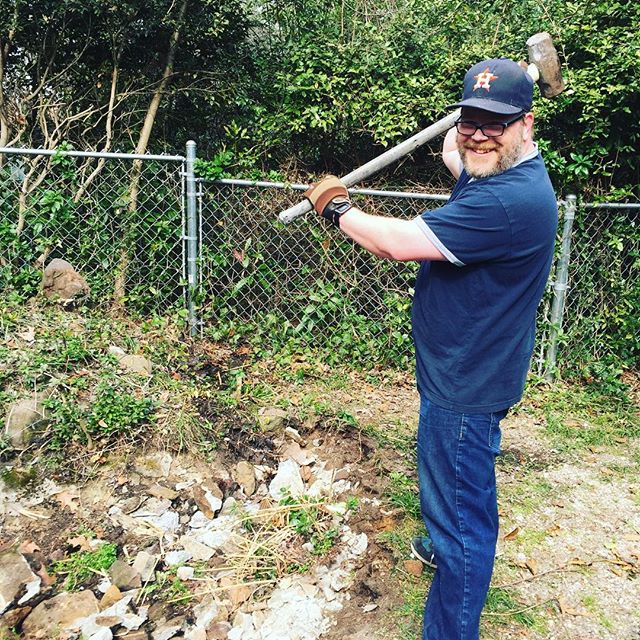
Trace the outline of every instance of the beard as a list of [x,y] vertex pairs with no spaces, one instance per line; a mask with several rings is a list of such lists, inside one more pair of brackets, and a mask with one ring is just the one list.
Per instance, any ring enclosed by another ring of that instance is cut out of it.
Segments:
[[[467,173],[472,177],[478,179],[500,174],[513,166],[521,157],[524,144],[521,139],[516,139],[509,147],[497,146],[491,143],[482,143],[478,144],[471,141],[464,143],[458,143],[458,150],[464,167]],[[494,162],[490,163],[483,162],[479,163],[475,162],[476,158],[472,158],[469,153],[469,150],[493,150],[497,154],[497,158]]]

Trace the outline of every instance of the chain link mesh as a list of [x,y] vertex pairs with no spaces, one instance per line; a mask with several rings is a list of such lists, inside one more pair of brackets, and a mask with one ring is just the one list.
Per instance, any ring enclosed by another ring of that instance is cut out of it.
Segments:
[[[301,195],[289,189],[223,184],[216,182],[202,182],[202,234],[201,276],[204,309],[218,320],[257,326],[257,331],[273,325],[274,331],[260,331],[261,339],[280,341],[288,331],[312,345],[345,347],[345,325],[351,327],[351,348],[385,357],[385,348],[390,355],[411,358],[410,305],[417,264],[379,260],[312,215],[285,226],[278,222],[277,213],[300,201]],[[561,336],[560,361],[588,361],[612,354],[629,360],[630,354],[640,355],[640,328],[638,319],[640,306],[638,211],[620,211],[612,215],[601,209],[593,209],[580,212],[574,230],[574,251],[570,265],[570,281]],[[411,198],[354,195],[355,204],[371,213],[408,218],[440,203]],[[545,370],[554,274],[553,270],[538,313],[538,334],[533,366],[540,375]],[[343,332],[340,341],[336,337],[336,331]]]
[[[200,277],[199,310],[207,322],[254,329],[261,339],[280,343],[292,337],[315,346],[333,349],[337,355],[394,360],[411,358],[410,305],[417,264],[379,260],[312,215],[288,225],[279,223],[277,213],[300,201],[301,193],[291,188],[248,186],[201,180],[200,186]],[[108,305],[117,300],[143,313],[184,306],[184,167],[180,159],[138,161],[126,158],[0,153],[0,272],[3,286],[25,298],[38,292],[44,265],[57,256],[70,262],[90,283],[92,303]],[[559,364],[596,361],[614,357],[636,364],[640,357],[640,210],[587,205],[577,210],[574,227],[568,287],[559,348]],[[366,211],[409,219],[427,208],[440,206],[437,201],[377,194],[356,194],[353,201]],[[538,341],[534,362],[539,374],[543,371],[550,324],[549,313],[554,275],[553,271],[538,317]]]
[[92,304],[107,304],[117,301],[142,312],[155,311],[183,305],[183,208],[182,163],[178,161],[162,161],[62,155],[46,156],[12,154],[0,154],[0,270],[5,285],[23,297],[36,294],[41,280],[43,265],[55,258],[65,259],[86,279],[90,287]]
[[604,206],[584,206],[577,209],[573,228],[568,287],[559,350],[559,362],[606,361],[611,358],[620,358],[629,363],[640,363],[640,208],[608,208]]
[[[349,345],[354,349],[371,350],[373,343],[410,354],[410,301],[417,265],[411,263],[403,264],[380,260],[355,246],[350,240],[311,214],[285,226],[278,221],[277,213],[300,201],[301,195],[289,189],[265,189],[205,182],[203,186],[202,209],[202,251],[201,268],[204,305],[216,317],[247,324],[274,325],[273,338],[280,341],[286,332],[316,346]],[[353,195],[354,204],[371,212],[409,218],[433,203],[422,200]]]

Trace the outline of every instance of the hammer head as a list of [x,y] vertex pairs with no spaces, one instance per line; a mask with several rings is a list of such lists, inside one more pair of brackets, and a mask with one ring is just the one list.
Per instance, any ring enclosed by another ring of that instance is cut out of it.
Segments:
[[532,36],[527,40],[527,44],[529,56],[529,62],[536,67],[539,74],[538,84],[542,95],[547,98],[551,98],[561,93],[565,89],[565,84],[561,72],[561,68],[557,52],[553,44],[550,34],[546,32],[541,32]]

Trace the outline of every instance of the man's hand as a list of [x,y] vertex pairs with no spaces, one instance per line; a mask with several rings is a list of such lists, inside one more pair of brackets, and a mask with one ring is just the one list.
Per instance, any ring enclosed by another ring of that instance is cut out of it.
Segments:
[[336,227],[340,227],[340,217],[347,211],[352,208],[352,204],[345,186],[336,176],[329,175],[317,183],[313,183],[304,195],[312,204],[316,212],[324,218],[330,221]]

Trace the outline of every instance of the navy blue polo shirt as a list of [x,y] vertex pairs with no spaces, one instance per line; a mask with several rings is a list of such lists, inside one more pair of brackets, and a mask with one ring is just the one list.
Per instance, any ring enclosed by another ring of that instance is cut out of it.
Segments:
[[420,392],[439,406],[460,412],[481,413],[497,411],[511,406],[521,398],[534,344],[536,311],[545,288],[552,260],[557,224],[556,198],[541,156],[535,153],[510,169],[495,176],[473,180],[463,171],[446,205],[426,212],[414,220],[419,228],[444,255],[448,261],[423,262],[418,273],[413,301],[412,328],[416,351],[417,381]]

